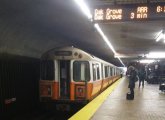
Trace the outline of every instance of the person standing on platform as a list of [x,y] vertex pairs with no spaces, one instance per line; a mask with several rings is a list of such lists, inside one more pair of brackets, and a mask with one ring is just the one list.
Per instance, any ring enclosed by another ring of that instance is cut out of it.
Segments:
[[139,79],[139,89],[142,83],[142,87],[144,87],[144,83],[145,75],[145,69],[142,67],[141,67],[138,73]]
[[135,82],[137,78],[136,79],[137,73],[134,67],[132,66],[131,65],[128,69],[129,79],[129,83],[128,87],[130,88],[130,94],[134,96],[134,94]]

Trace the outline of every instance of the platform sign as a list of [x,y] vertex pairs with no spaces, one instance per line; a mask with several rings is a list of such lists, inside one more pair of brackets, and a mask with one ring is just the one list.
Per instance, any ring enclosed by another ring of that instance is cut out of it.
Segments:
[[134,21],[139,21],[156,20],[165,20],[165,2],[161,3],[147,4],[133,4],[115,5],[108,5],[98,6],[94,8],[93,13],[93,18],[94,22],[104,22],[102,23],[117,22]]

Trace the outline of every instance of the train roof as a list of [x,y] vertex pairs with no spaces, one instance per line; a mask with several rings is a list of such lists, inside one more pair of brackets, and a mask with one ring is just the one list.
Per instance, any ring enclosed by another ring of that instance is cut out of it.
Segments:
[[72,47],[65,47],[63,48],[53,49],[49,51],[44,54],[43,55],[41,58],[42,59],[73,59],[77,60],[75,59],[80,60],[92,60],[101,62],[105,64],[110,65],[114,67],[116,66],[112,64],[101,59],[86,52],[78,48]]

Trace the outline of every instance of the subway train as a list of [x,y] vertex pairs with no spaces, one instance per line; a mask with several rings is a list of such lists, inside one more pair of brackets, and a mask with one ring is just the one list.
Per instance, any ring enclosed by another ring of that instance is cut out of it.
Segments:
[[64,108],[64,104],[66,109],[70,109],[71,108],[67,106],[71,104],[72,103],[87,103],[93,99],[110,85],[121,77],[120,72],[121,74],[121,68],[119,68],[112,64],[98,58],[84,51],[74,47],[67,47],[63,48],[55,49],[49,51],[42,56],[41,61],[41,69],[40,74],[41,72],[40,87],[40,101],[46,105],[51,103],[51,104],[55,103],[57,109]]

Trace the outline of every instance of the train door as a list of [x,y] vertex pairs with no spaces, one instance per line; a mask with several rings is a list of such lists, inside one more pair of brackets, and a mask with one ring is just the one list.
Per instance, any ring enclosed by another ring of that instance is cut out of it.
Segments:
[[60,71],[60,98],[63,99],[69,99],[70,97],[70,61],[68,60],[63,60],[61,61],[60,62],[60,67],[59,65],[60,69],[59,68]]

